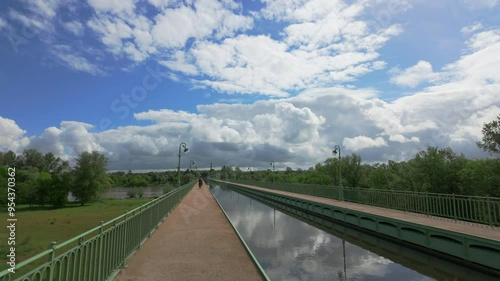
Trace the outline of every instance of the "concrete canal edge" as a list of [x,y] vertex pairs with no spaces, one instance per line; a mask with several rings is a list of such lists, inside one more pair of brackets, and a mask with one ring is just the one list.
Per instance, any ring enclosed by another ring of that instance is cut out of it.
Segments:
[[267,281],[271,281],[271,280],[267,275],[265,271],[260,264],[257,259],[254,255],[249,247],[246,243],[237,229],[234,225],[216,197],[209,191],[212,196],[225,216],[227,220],[239,238],[241,242],[244,246],[248,253],[251,257],[255,264],[258,268],[260,272],[265,279]]

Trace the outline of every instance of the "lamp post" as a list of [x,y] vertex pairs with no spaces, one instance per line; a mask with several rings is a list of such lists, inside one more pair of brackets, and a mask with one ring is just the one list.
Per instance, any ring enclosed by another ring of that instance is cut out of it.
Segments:
[[341,270],[338,271],[338,277],[339,281],[346,281],[347,279],[347,272],[346,261],[345,244],[345,239],[342,238],[342,242],[343,258],[343,271]]
[[338,150],[339,168],[339,200],[343,200],[343,192],[342,185],[341,162],[341,151],[340,146],[336,145],[334,146],[334,150],[332,151],[333,155],[336,155]]
[[273,183],[275,183],[275,174],[274,176],[275,168],[275,164],[273,160],[271,163],[270,161],[270,164],[273,168]]
[[178,174],[178,187],[180,187],[180,168],[181,152],[181,148],[183,148],[184,153],[187,153],[189,149],[187,147],[186,143],[182,142],[179,146],[178,159],[178,168],[177,166]]
[[345,239],[342,239],[343,254],[344,270],[344,280],[347,280],[346,263],[346,258],[345,243]]
[[190,170],[189,168],[190,176],[191,181],[192,179],[192,174],[193,176],[192,171],[192,167],[196,167],[196,163],[192,160],[190,162]]

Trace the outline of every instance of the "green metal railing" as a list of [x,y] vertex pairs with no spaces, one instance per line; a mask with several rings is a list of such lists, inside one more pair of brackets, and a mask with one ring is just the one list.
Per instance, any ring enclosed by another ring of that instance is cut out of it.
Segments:
[[[180,202],[196,183],[193,181],[130,211],[106,223],[101,222],[101,225],[60,244],[53,242],[48,250],[21,262],[16,265],[16,273],[10,273],[6,270],[0,272],[0,281],[9,281],[13,280],[20,281],[91,281],[112,280],[121,268],[125,267],[126,261],[159,226],[165,218]],[[27,267],[44,259],[47,261],[32,270],[18,277],[20,271]]]
[[310,184],[290,183],[277,183],[260,181],[250,180],[231,180],[231,182],[257,186],[271,189],[291,192],[310,195],[328,198],[339,200],[339,188],[335,186],[330,186]]
[[465,196],[461,195],[420,192],[389,190],[369,189],[346,187],[341,189],[337,186],[327,186],[303,184],[279,183],[242,180],[232,182],[257,186],[272,189],[328,198],[339,200],[340,197],[345,201],[381,207],[431,215],[465,221],[475,222],[492,226],[500,226],[500,198],[496,197]]

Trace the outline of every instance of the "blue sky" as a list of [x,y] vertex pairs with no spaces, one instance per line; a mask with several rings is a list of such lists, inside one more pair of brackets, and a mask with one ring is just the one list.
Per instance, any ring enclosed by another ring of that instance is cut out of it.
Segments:
[[339,143],[346,154],[357,153],[367,162],[408,159],[427,146],[449,147],[469,157],[486,157],[474,144],[481,136],[481,126],[500,113],[500,10],[497,0],[409,1],[256,0],[252,1],[212,0],[173,1],[165,0],[41,0],[27,1],[3,1],[0,5],[0,95],[0,150],[21,152],[28,147],[50,152],[70,160],[84,150],[98,150],[108,155],[111,169],[158,169],[175,167],[178,144],[185,141],[192,149],[188,157],[204,168],[210,164],[266,168],[270,160],[279,163],[278,168],[289,166],[307,168],[331,156],[331,147]]

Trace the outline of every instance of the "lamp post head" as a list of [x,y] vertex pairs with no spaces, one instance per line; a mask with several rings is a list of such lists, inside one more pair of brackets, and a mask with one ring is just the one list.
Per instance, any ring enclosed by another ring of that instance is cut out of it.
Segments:
[[340,147],[339,145],[335,145],[334,148],[334,150],[332,152],[333,155],[336,155],[338,151],[339,155],[340,155]]
[[184,153],[188,153],[188,149],[189,150],[186,144],[187,143],[182,142],[179,146],[179,155],[181,152],[181,148],[183,148]]

